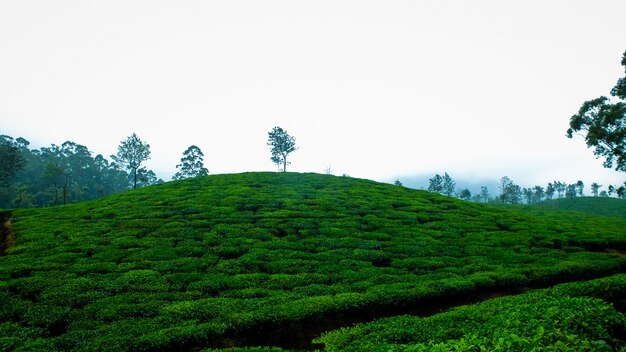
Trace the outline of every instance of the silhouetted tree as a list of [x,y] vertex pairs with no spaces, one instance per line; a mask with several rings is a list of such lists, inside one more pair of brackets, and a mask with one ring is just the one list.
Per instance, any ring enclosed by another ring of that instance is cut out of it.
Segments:
[[545,191],[545,195],[548,200],[550,200],[553,198],[554,194],[556,191],[556,189],[553,183],[549,183]]
[[204,155],[198,146],[192,145],[183,152],[183,157],[179,160],[181,160],[181,164],[176,165],[176,168],[180,170],[173,176],[173,179],[176,180],[195,177],[200,176],[204,176],[208,175],[208,169],[204,168],[203,159]]
[[444,195],[449,196],[450,196],[454,195],[455,191],[456,184],[454,180],[447,174],[449,173],[445,172],[443,178],[443,187],[442,191]]
[[286,173],[286,166],[291,163],[287,162],[287,157],[289,154],[297,149],[295,145],[295,138],[291,136],[284,130],[280,127],[274,127],[272,131],[268,132],[268,140],[267,145],[271,147],[271,161],[280,167],[281,163],[283,167],[282,171]]
[[[626,171],[626,76],[619,79],[616,85],[611,91],[611,95],[619,101],[612,103],[610,99],[604,96],[584,103],[576,115],[573,115],[570,120],[570,127],[567,131],[567,137],[572,138],[573,133],[582,133],[589,148],[593,147],[595,156],[605,158],[603,165],[607,168],[612,168],[615,161],[615,169],[619,171]],[[626,68],[626,50],[623,55],[621,64]]]
[[558,181],[554,181],[554,187],[558,195],[558,198],[562,198],[565,193],[567,188],[567,184],[563,182]]
[[543,187],[536,185],[533,190],[533,194],[532,199],[533,199],[533,203],[538,203],[542,201],[545,195],[545,192]]
[[459,198],[464,200],[468,201],[471,199],[472,195],[470,190],[466,188],[462,190],[461,190],[459,194]]
[[133,182],[133,188],[137,188],[137,171],[143,162],[150,158],[150,145],[141,141],[139,137],[134,133],[125,140],[119,143],[117,155],[111,155],[111,158],[116,162],[125,166],[128,170],[132,170]]
[[577,189],[576,184],[570,184],[566,186],[565,196],[568,198],[575,198],[577,194]]
[[523,188],[522,191],[523,194],[526,199],[526,203],[529,205],[532,204],[533,200],[534,191],[533,188]]
[[433,178],[429,179],[429,182],[428,191],[437,193],[442,194],[443,192],[443,177],[438,174],[436,174]]
[[165,183],[162,179],[157,178],[156,174],[151,170],[146,169],[145,167],[142,167],[137,170],[137,187],[140,188],[156,184]]
[[521,188],[518,184],[517,186],[508,176],[502,177],[498,186],[501,192],[499,197],[502,203],[507,204],[518,204],[521,198],[522,192]]
[[480,195],[484,203],[487,203],[489,200],[490,194],[487,188],[488,187],[482,186],[481,189]]
[[394,185],[399,186],[403,186],[402,182],[398,179],[397,179],[394,181]]
[[579,197],[582,197],[584,194],[584,183],[580,180],[575,184],[576,190],[576,192]]
[[592,193],[594,197],[598,197],[598,193],[601,186],[597,182],[596,184],[595,182],[591,184],[591,187]]

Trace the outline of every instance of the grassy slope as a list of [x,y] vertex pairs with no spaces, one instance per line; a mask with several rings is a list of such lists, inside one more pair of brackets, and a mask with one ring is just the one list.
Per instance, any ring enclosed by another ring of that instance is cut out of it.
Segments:
[[626,261],[623,256],[602,252],[604,248],[626,248],[625,221],[577,213],[575,220],[551,215],[542,216],[463,202],[429,193],[358,179],[310,174],[247,173],[234,175],[219,175],[164,184],[89,202],[53,208],[16,210],[13,218],[17,246],[0,260],[0,313],[0,343],[5,349],[144,350],[175,350],[181,347],[227,345],[232,337],[262,327],[269,329],[295,321],[312,320],[336,312],[379,310],[427,299],[457,296],[496,287],[516,287],[592,277],[623,271]]
[[577,197],[575,198],[567,198],[548,200],[534,205],[539,208],[544,208],[572,212],[583,212],[598,215],[614,217],[619,217],[626,220],[626,200],[614,198],[590,197]]

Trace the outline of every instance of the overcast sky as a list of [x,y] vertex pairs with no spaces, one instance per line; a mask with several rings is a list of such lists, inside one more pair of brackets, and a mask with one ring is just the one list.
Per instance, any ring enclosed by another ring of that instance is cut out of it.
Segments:
[[296,138],[299,149],[291,155],[288,171],[321,172],[330,165],[333,173],[384,181],[414,182],[419,176],[447,172],[455,179],[498,179],[505,174],[521,185],[546,184],[552,180],[598,182],[604,185],[622,183],[626,176],[603,168],[581,137],[570,140],[564,136],[570,119],[584,101],[607,94],[624,72],[619,60],[626,49],[626,0],[564,1],[525,1],[265,0],[100,1],[0,0],[0,134],[27,138],[34,148],[71,140],[107,157],[116,152],[119,142],[134,132],[151,145],[152,159],[146,164],[165,180],[170,179],[185,149],[193,143],[202,149],[210,173],[276,170],[266,145],[268,130],[279,125]]

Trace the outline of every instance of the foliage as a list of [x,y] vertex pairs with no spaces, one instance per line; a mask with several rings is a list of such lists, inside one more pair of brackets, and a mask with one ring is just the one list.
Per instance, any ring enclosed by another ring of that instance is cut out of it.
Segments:
[[505,176],[501,178],[499,186],[500,191],[500,195],[499,197],[501,202],[505,204],[517,204],[520,202],[522,194],[522,190],[520,186],[515,184],[509,177]]
[[287,160],[287,156],[291,153],[297,149],[295,145],[295,138],[287,133],[287,131],[277,126],[272,129],[272,131],[268,132],[268,138],[267,145],[271,147],[271,161],[276,164],[280,167],[282,164],[282,171],[286,173],[286,166],[290,164]]
[[17,173],[23,169],[25,162],[23,155],[20,152],[16,142],[15,143],[11,137],[4,135],[0,135],[0,185],[4,184],[13,178]]
[[[604,165],[607,168],[612,168],[615,162],[615,169],[619,171],[626,171],[626,76],[619,79],[616,85],[611,91],[611,94],[617,101],[613,103],[610,99],[604,96],[583,103],[577,114],[573,115],[570,119],[570,126],[567,132],[567,136],[571,139],[574,133],[583,133],[587,147],[594,147],[594,155],[605,158]],[[626,70],[626,50],[622,59],[622,65]]]
[[173,180],[178,180],[182,179],[208,175],[208,169],[204,167],[203,159],[204,155],[199,147],[192,145],[185,150],[181,159],[181,164],[176,165],[176,168],[180,170],[173,176]]
[[[312,174],[282,173],[246,173],[233,175],[215,175],[166,183],[91,201],[56,207],[14,210],[12,219],[16,245],[0,258],[0,344],[10,350],[68,350],[87,351],[186,350],[198,346],[226,346],[219,341],[236,340],[238,336],[263,335],[277,327],[302,322],[313,322],[349,312],[385,311],[399,307],[470,295],[487,290],[514,288],[602,276],[624,270],[626,258],[603,250],[626,248],[623,232],[626,220],[576,213],[569,217],[549,210],[543,215],[510,208],[470,203],[432,193],[354,178]],[[576,308],[590,314],[588,307],[611,314],[600,302],[581,302]],[[573,302],[553,303],[565,307]]]
[[455,191],[456,184],[446,171],[443,176],[436,174],[433,178],[429,179],[429,184],[428,191],[438,193],[443,195],[450,196],[454,195]]
[[22,137],[14,139],[5,135],[4,139],[10,141],[18,150],[21,157],[25,161],[22,169],[14,175],[10,182],[0,185],[0,207],[8,208],[56,205],[97,198],[106,195],[128,189],[128,175],[113,163],[109,163],[102,155],[92,156],[92,152],[86,147],[69,141],[65,142],[60,146],[53,144],[49,147],[45,147],[38,149],[29,149],[30,143]]
[[134,133],[123,141],[121,141],[116,155],[111,155],[111,157],[115,162],[125,166],[128,170],[132,171],[133,177],[133,188],[137,188],[138,170],[143,162],[150,158],[150,145],[144,142]]
[[459,307],[446,312],[423,318],[412,316],[402,316],[383,319],[373,322],[326,333],[316,341],[324,344],[327,351],[526,351],[537,350],[580,351],[614,351],[625,344],[624,335],[626,324],[626,316],[604,300],[615,301],[626,298],[626,274],[613,277],[575,284],[559,285],[554,288],[516,296],[498,298],[477,304]]

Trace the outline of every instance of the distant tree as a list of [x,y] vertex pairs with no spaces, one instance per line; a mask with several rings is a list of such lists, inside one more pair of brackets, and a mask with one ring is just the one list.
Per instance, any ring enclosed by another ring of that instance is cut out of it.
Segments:
[[140,167],[142,163],[150,158],[150,145],[141,141],[139,137],[134,133],[125,140],[119,143],[117,155],[111,155],[112,159],[119,164],[124,165],[127,169],[132,171],[133,183],[133,188],[137,189],[137,171]]
[[533,190],[533,194],[532,199],[533,199],[533,203],[538,203],[542,201],[545,195],[545,192],[543,187],[536,185]]
[[617,189],[616,191],[618,198],[622,199],[626,199],[626,182],[624,182],[624,184],[618,188]]
[[443,194],[447,196],[451,196],[454,195],[455,191],[456,185],[455,181],[449,176],[447,172],[445,172],[443,178],[443,185],[442,183],[443,188],[442,190]]
[[518,204],[520,201],[522,195],[522,191],[520,186],[515,184],[508,176],[502,177],[498,186],[501,192],[499,197],[502,203],[507,204]]
[[556,189],[553,183],[549,183],[545,191],[545,195],[548,200],[550,200],[553,198],[554,194],[556,191]]
[[[598,157],[604,157],[604,167],[612,169],[614,162],[616,171],[626,171],[626,76],[619,79],[617,83],[611,91],[611,94],[617,101],[613,104],[610,99],[604,96],[584,103],[577,113],[570,118],[570,126],[567,132],[567,137],[572,138],[574,133],[582,133],[589,148],[594,148],[594,154]],[[621,64],[626,68],[626,50],[622,58]]]
[[601,188],[601,184],[600,186],[599,184],[594,182],[594,183],[591,184],[591,187],[592,193],[594,197],[598,197],[598,193],[600,188]]
[[462,190],[461,190],[459,194],[459,198],[464,200],[468,201],[471,199],[472,195],[470,190],[466,188]]
[[582,197],[584,194],[584,183],[580,180],[575,184],[576,190],[576,192],[579,197]]
[[397,178],[394,182],[395,187],[396,186],[400,186],[401,187],[403,186],[402,182],[398,179]]
[[608,191],[601,191],[599,195],[599,197],[605,198],[610,196],[608,194],[607,192]]
[[522,191],[522,193],[526,199],[526,203],[529,205],[533,203],[534,188],[523,188]]
[[176,165],[176,168],[180,170],[173,176],[173,180],[178,180],[182,179],[208,175],[208,169],[204,168],[203,159],[204,155],[198,146],[192,145],[185,150],[181,159],[181,164]]
[[480,195],[482,199],[483,202],[486,203],[489,201],[490,194],[487,188],[488,187],[482,186],[481,189]]
[[287,156],[294,151],[297,150],[295,143],[295,138],[290,135],[284,130],[280,127],[274,127],[272,131],[268,132],[268,140],[267,145],[271,147],[271,161],[276,164],[279,168],[282,164],[282,171],[286,173],[286,166],[290,164],[287,160]]
[[616,191],[617,196],[621,199],[625,199],[626,197],[626,186],[620,186]]
[[428,191],[437,193],[442,194],[444,189],[443,186],[443,177],[438,174],[436,174],[433,178],[429,179],[429,182]]
[[566,186],[565,196],[568,198],[575,198],[577,195],[577,188],[576,184],[570,184]]
[[563,182],[558,181],[554,181],[554,186],[557,193],[558,194],[558,198],[562,198],[565,193],[567,188],[567,184]]
[[609,185],[608,188],[608,195],[609,197],[613,195],[612,194],[616,192],[617,188],[613,185]]
[[19,148],[17,143],[13,139],[12,137],[1,135],[0,138],[0,185],[9,182],[20,171],[24,168],[26,161]]
[[60,204],[60,199],[62,199],[64,206],[67,202],[67,194],[68,188],[70,181],[70,176],[65,169],[60,165],[50,163],[46,165],[42,179],[49,189],[54,192],[54,198],[52,202],[53,206],[54,205]]
[[162,179],[157,178],[156,174],[151,170],[146,169],[145,167],[142,167],[137,170],[137,188],[140,188],[152,185],[164,183]]

